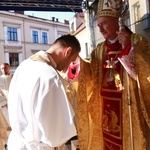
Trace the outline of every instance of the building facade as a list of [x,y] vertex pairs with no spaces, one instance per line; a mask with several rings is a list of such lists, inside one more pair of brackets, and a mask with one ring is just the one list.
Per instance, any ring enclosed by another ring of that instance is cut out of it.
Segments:
[[52,20],[48,20],[31,16],[26,15],[14,12],[2,11],[0,11],[0,29],[1,27],[0,34],[0,64],[4,62],[10,63],[12,70],[10,71],[14,72],[15,70],[21,62],[36,52],[42,50],[47,50],[56,39],[61,36],[69,33],[69,24],[67,20],[64,21],[64,23],[59,22],[58,19],[52,18]]
[[150,41],[150,0],[128,0],[129,2],[129,16],[130,22],[129,26],[132,31],[140,34],[144,36]]

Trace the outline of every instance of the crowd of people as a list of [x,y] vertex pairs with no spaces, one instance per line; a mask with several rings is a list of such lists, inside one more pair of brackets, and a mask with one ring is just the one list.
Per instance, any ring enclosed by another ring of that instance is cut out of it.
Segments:
[[98,3],[97,24],[104,39],[104,41],[98,44],[96,48],[92,51],[90,60],[85,60],[79,56],[81,48],[78,39],[72,35],[65,35],[55,40],[51,47],[46,51],[39,51],[25,60],[18,66],[13,75],[10,72],[10,65],[6,63],[1,64],[0,91],[0,149],[4,149],[5,145],[8,144],[8,150],[67,150],[65,143],[75,136],[78,140],[79,150],[85,150],[149,150],[150,148],[150,83],[150,44],[146,38],[141,35],[134,33],[126,26],[121,30],[119,24],[119,14],[101,1]]

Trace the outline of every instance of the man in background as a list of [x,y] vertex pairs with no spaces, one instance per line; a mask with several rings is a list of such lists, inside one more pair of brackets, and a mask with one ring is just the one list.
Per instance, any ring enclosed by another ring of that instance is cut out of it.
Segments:
[[[7,100],[9,88],[10,83],[13,75],[10,73],[10,69],[11,69],[10,65],[7,63],[2,63],[0,67],[2,73],[0,77],[0,88],[1,96],[3,96],[6,101],[5,104],[7,104]],[[2,103],[1,106],[4,106]]]
[[7,104],[8,95],[9,91],[9,87],[11,80],[13,76],[14,75],[10,73],[10,69],[11,69],[10,65],[7,63],[2,63],[0,67],[1,67],[2,76],[1,74],[0,79],[0,105],[4,114],[4,115],[6,118],[6,119],[8,122],[9,123],[8,115]]
[[1,113],[0,117],[1,131],[2,129],[1,133],[3,142],[0,143],[3,143],[3,149],[5,144],[6,142],[7,144],[7,140],[10,129],[11,129],[9,123],[8,111],[7,104],[7,100],[9,91],[9,87],[11,80],[13,76],[10,72],[11,68],[9,64],[7,63],[2,63],[0,67],[2,75],[0,77],[0,108]]

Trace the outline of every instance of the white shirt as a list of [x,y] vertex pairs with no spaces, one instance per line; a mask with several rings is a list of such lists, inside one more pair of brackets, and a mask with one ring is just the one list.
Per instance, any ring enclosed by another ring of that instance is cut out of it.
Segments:
[[[8,150],[27,150],[30,148],[24,148],[28,146],[32,149],[33,145],[37,146],[41,143],[51,147],[57,147],[62,145],[72,137],[76,135],[76,130],[75,126],[73,122],[73,118],[74,114],[65,92],[65,89],[59,76],[55,69],[47,64],[43,62],[37,61],[33,61],[28,59],[23,62],[16,70],[10,85],[8,101],[8,107],[10,124],[12,129],[8,141]],[[43,148],[38,148],[40,150]]]

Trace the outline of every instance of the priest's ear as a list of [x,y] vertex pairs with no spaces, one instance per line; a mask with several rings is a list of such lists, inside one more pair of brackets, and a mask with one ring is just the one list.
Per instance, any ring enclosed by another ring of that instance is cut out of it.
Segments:
[[69,57],[71,55],[72,51],[72,47],[67,47],[66,49],[65,47],[64,54],[65,57]]

